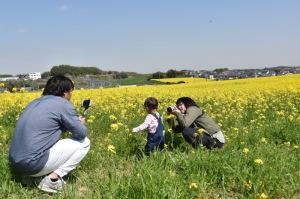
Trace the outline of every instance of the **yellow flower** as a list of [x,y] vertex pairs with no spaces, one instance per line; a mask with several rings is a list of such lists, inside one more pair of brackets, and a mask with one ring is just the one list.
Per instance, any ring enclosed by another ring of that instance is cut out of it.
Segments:
[[249,179],[248,183],[247,181],[244,181],[244,184],[247,189],[251,189],[252,187],[252,183]]
[[294,149],[298,149],[300,147],[298,145],[294,145],[293,147]]
[[202,134],[202,133],[206,132],[205,129],[201,128],[200,127],[197,131],[198,134]]
[[254,162],[259,165],[263,165],[264,164],[262,159],[255,159]]
[[260,193],[262,194],[259,194],[258,198],[261,199],[267,199],[268,197],[268,195],[264,193]]
[[112,145],[108,145],[108,151],[112,152],[112,153],[116,154],[115,147]]
[[287,146],[290,146],[290,142],[289,141],[287,142],[282,143]]
[[87,123],[93,123],[94,120],[89,118],[87,121]]
[[284,115],[284,111],[277,111],[274,113],[278,116],[283,116]]
[[234,127],[233,130],[234,131],[238,131],[238,128]]
[[198,187],[197,183],[193,182],[191,183],[190,183],[189,187],[190,189],[194,188],[197,189]]
[[261,143],[266,144],[268,143],[265,137],[262,137],[260,141]]
[[119,128],[118,124],[111,124],[110,127],[112,131],[117,131]]
[[115,115],[111,115],[110,114],[109,119],[114,121],[118,119],[117,118]]
[[249,152],[249,149],[248,148],[244,148],[243,151],[243,152],[246,156]]

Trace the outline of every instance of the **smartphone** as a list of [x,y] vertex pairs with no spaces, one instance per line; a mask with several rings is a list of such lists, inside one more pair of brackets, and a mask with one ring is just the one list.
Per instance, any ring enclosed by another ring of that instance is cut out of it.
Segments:
[[92,104],[90,99],[85,99],[87,100],[83,100],[82,105],[82,106],[86,111],[91,105]]

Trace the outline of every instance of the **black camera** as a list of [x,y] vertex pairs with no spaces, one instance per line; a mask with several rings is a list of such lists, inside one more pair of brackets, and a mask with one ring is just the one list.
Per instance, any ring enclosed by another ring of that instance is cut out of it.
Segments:
[[167,112],[170,113],[175,112],[173,111],[177,110],[177,107],[175,106],[170,106],[167,108]]

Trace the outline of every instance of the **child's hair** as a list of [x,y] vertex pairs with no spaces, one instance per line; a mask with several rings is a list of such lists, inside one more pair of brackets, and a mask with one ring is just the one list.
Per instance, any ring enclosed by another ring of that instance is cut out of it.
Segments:
[[158,108],[158,100],[156,98],[152,97],[149,97],[145,100],[144,105],[145,109],[146,107],[150,109],[151,110],[153,110]]

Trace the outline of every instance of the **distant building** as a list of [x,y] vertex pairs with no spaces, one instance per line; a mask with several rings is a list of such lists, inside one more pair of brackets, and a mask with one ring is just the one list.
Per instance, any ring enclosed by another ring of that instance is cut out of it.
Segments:
[[34,80],[41,79],[41,73],[37,72],[38,73],[29,73],[28,76],[29,79]]
[[191,70],[181,70],[180,72],[184,74],[185,76],[189,76],[189,77],[197,75],[197,71]]
[[88,83],[89,88],[97,88],[110,87],[112,86],[112,82],[111,81],[103,80],[92,80],[88,81],[89,85]]

